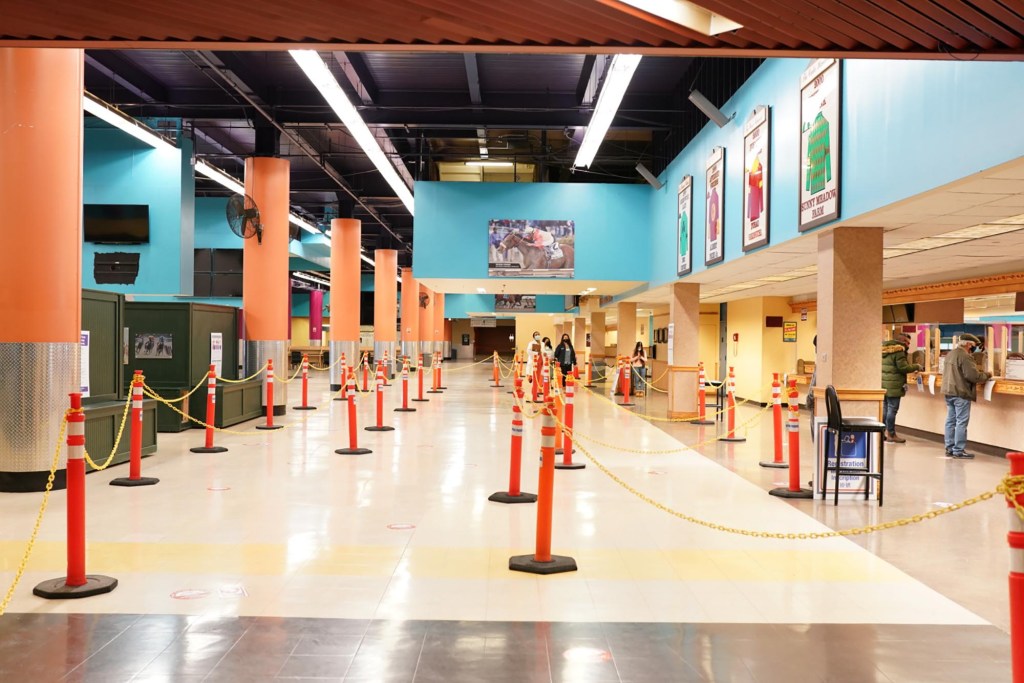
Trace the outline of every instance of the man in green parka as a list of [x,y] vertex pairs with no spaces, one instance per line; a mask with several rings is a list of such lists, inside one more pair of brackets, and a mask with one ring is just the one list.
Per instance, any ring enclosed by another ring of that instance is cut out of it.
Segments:
[[884,422],[886,430],[886,441],[894,443],[905,443],[905,439],[898,436],[895,431],[895,422],[901,399],[906,393],[906,374],[922,370],[920,365],[909,363],[907,356],[910,340],[910,335],[905,333],[898,333],[895,339],[884,341],[882,345],[882,386],[885,391],[884,406]]

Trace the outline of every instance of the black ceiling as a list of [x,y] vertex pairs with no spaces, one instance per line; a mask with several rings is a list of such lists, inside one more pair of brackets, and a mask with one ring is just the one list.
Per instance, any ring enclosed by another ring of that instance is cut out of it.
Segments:
[[[386,135],[413,180],[438,178],[438,163],[479,159],[479,138],[485,137],[490,159],[534,164],[536,182],[643,182],[634,169],[639,161],[658,174],[708,120],[686,100],[694,86],[717,104],[723,104],[750,75],[762,60],[691,57],[645,57],[639,66],[606,141],[590,170],[570,170],[594,105],[586,100],[586,87],[599,57],[568,54],[481,54],[377,52],[323,52],[324,57],[368,125]],[[193,136],[197,156],[241,178],[243,158],[255,154],[275,154],[291,160],[292,208],[318,221],[331,217],[354,217],[363,220],[365,246],[402,249],[401,264],[408,264],[413,237],[412,218],[287,52],[242,52],[151,50],[87,50],[86,89],[136,118],[182,118],[185,134]],[[207,195],[227,194],[220,186],[199,178],[196,192]]]

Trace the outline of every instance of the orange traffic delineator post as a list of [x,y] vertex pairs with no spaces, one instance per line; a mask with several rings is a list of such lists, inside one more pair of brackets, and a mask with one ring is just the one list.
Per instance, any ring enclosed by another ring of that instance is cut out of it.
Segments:
[[117,579],[101,575],[87,575],[85,568],[86,551],[85,492],[85,416],[82,410],[80,393],[71,393],[70,398],[71,410],[67,418],[67,460],[66,471],[67,489],[66,493],[67,523],[66,535],[67,567],[66,577],[44,581],[33,588],[33,595],[49,599],[67,599],[82,598],[110,592],[118,586]]
[[[1010,549],[1009,591],[1010,607],[1010,638],[1012,669],[1012,683],[1024,683],[1024,523],[1017,511],[1016,506],[1024,504],[1024,494],[1020,494],[1013,500],[1007,497],[1009,528],[1007,538]],[[1024,476],[1024,453],[1012,452],[1007,455],[1010,466],[1010,474],[1016,476]]]
[[555,422],[552,403],[548,402],[542,410],[541,449],[542,454],[538,490],[536,537],[535,552],[531,555],[512,556],[509,561],[509,570],[547,575],[578,570],[576,562],[572,557],[552,555],[551,550],[552,515],[553,507]]
[[268,359],[266,374],[266,423],[263,425],[256,425],[256,429],[261,430],[274,430],[283,428],[283,425],[275,425],[273,421],[274,400],[274,376],[273,363],[272,359]]
[[500,378],[499,357],[496,350],[493,354],[493,381],[492,388],[502,388],[503,386],[500,382]]
[[[372,450],[358,446],[357,414],[356,410],[355,399],[357,391],[355,377],[355,368],[352,368],[349,372],[347,380],[348,386],[347,398],[348,404],[348,418],[349,448],[344,448],[336,449],[334,453],[355,455],[372,453]],[[343,376],[343,382],[347,381]]]
[[[522,379],[522,368],[518,351],[513,354],[512,363],[512,378],[514,383],[516,379]],[[515,391],[514,388],[506,393],[515,395]]]
[[143,376],[141,370],[135,370],[132,385],[132,400],[130,434],[129,477],[120,477],[109,481],[110,486],[134,487],[156,485],[160,479],[141,476],[142,444],[143,414]]
[[727,414],[727,435],[719,439],[720,441],[731,442],[742,442],[746,441],[746,437],[737,437],[735,433],[735,411],[736,407],[735,400],[735,383],[734,368],[730,366],[729,368],[727,384],[727,404],[726,408]]
[[622,385],[622,391],[623,401],[618,405],[625,407],[632,407],[636,405],[630,400],[631,396],[631,386],[632,382],[631,367],[631,363],[627,360],[623,362]]
[[585,469],[585,464],[581,462],[573,462],[572,456],[573,450],[572,432],[574,423],[574,401],[576,382],[575,377],[571,375],[566,379],[564,417],[564,430],[562,448],[562,462],[554,464],[556,469],[569,470]]
[[[345,354],[343,351],[341,354],[339,363],[340,367],[340,372],[339,376],[340,380],[340,395],[336,397],[332,400],[343,401],[347,400],[348,385],[347,383],[348,371]],[[333,384],[330,389],[334,390]]]
[[308,372],[309,368],[308,355],[303,353],[302,360],[302,389],[302,405],[292,408],[295,410],[300,410],[305,411],[312,410],[316,410],[317,406],[310,406],[308,403]]
[[698,367],[698,386],[697,397],[698,419],[690,422],[690,424],[699,425],[713,425],[715,422],[706,418],[706,376],[703,364],[699,362]]
[[377,371],[375,382],[376,404],[376,424],[372,426],[368,426],[364,428],[367,431],[379,432],[394,431],[394,427],[383,425],[383,418],[384,382],[384,374],[383,365],[379,365]]
[[786,428],[789,447],[789,488],[780,488],[771,489],[768,493],[779,497],[797,499],[811,499],[814,495],[810,489],[801,488],[800,481],[800,448],[798,392],[796,386],[796,380],[790,379],[788,383],[788,406],[789,414]]
[[403,363],[401,376],[402,388],[402,406],[394,409],[397,412],[415,412],[416,408],[410,408],[408,404],[409,400],[409,390],[408,386],[409,380],[409,363],[408,358],[405,358]]
[[531,391],[531,400],[534,404],[539,402],[538,398],[541,386],[541,371],[539,354],[536,352],[532,352],[533,366],[532,376],[530,377]]
[[542,356],[543,362],[541,373],[543,392],[542,397],[542,401],[545,405],[550,402],[551,374],[550,361]]
[[424,375],[425,373],[422,364],[422,354],[417,353],[415,357],[416,358],[417,376],[417,385],[418,383],[417,397],[410,400],[416,402],[427,402],[429,399],[424,398]]
[[363,386],[362,391],[367,393],[369,390],[369,385],[368,381],[369,377],[369,373],[368,360],[364,354],[362,361],[362,382]]
[[509,487],[507,491],[496,492],[487,499],[491,501],[511,504],[536,502],[537,498],[536,494],[522,492],[520,489],[521,483],[522,442],[523,438],[523,420],[520,405],[523,401],[522,378],[514,377],[514,388],[516,399],[513,404],[513,412],[511,438]]
[[219,453],[228,451],[227,447],[217,446],[214,445],[214,427],[216,416],[216,366],[211,363],[208,373],[208,389],[206,414],[205,441],[204,446],[191,448],[190,451],[196,453]]
[[585,381],[584,388],[591,388],[594,386],[592,380],[592,364],[590,359],[585,360]]
[[774,459],[771,461],[763,461],[759,463],[761,467],[776,468],[786,468],[790,466],[783,458],[783,428],[781,398],[781,384],[779,380],[779,373],[773,373],[772,390],[773,416],[774,446]]
[[386,387],[391,385],[388,379],[388,375],[391,374],[391,365],[389,359],[389,354],[387,349],[385,349],[383,357],[384,381],[384,386]]
[[442,372],[444,359],[442,350],[437,352],[438,357],[437,370],[437,384],[438,384],[437,388],[440,390],[445,390],[449,387],[443,386],[443,376]]
[[437,394],[442,393],[439,387],[440,383],[437,362],[437,353],[435,352],[431,354],[431,370],[432,380],[431,389],[425,393],[432,393]]

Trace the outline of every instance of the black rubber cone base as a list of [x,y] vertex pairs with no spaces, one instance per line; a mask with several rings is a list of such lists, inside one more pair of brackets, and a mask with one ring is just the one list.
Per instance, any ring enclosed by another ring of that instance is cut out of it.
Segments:
[[437,390],[431,389],[426,391],[423,393],[433,394],[437,394],[444,393],[440,390]]
[[359,448],[346,448],[336,449],[335,454],[351,455],[355,455],[368,454],[372,453],[372,450],[365,448],[357,447]]
[[127,477],[113,479],[108,484],[112,486],[130,487],[149,486],[157,484],[160,480],[157,478],[145,477],[141,477],[137,479],[131,479]]
[[414,398],[409,400],[419,402],[429,402],[429,399],[426,399]]
[[296,406],[291,409],[302,411],[317,410],[317,406]]
[[636,404],[631,402],[626,402],[624,403],[619,403],[618,405],[622,407],[635,407]]
[[504,388],[505,385],[497,384],[493,384],[495,385],[490,385],[492,389],[493,388]]
[[737,437],[723,437],[717,440],[724,442],[731,443],[738,443],[747,441],[745,437]]
[[36,586],[33,590],[34,595],[48,599],[73,599],[89,597],[111,592],[118,586],[118,579],[101,575],[86,575],[86,585],[72,587],[66,585],[66,577],[44,581]]
[[812,499],[814,494],[810,489],[802,488],[796,491],[792,491],[787,488],[780,487],[780,488],[771,489],[768,493],[771,495],[783,498],[794,499]]
[[437,388],[443,391],[448,389],[448,387],[444,386],[440,386]]
[[554,465],[555,469],[562,470],[576,470],[585,469],[586,465],[581,462],[563,463],[565,462],[556,462]]
[[716,424],[713,420],[708,420],[703,420],[685,421],[689,423],[689,424],[701,426],[707,426]]
[[767,468],[788,469],[789,465],[785,462],[763,461],[765,462],[759,462],[759,466]]
[[524,503],[535,503],[537,499],[537,494],[522,492],[518,495],[514,496],[507,492],[497,492],[488,497],[488,501],[511,504]]
[[377,432],[381,432],[394,431],[395,428],[390,426],[369,426],[364,428],[366,431]]
[[194,447],[190,449],[190,452],[197,453],[218,453],[227,452],[228,448],[220,446],[214,446],[209,448],[205,447]]
[[[558,448],[554,451],[556,456],[560,456],[564,455],[564,449],[562,448]],[[574,448],[573,447],[572,452],[572,453],[576,453],[578,449]]]
[[576,562],[572,557],[552,555],[551,562],[539,562],[534,559],[534,555],[512,556],[509,561],[509,570],[546,575],[574,571],[578,569]]
[[417,410],[414,408],[404,408],[400,407],[393,410],[396,412],[414,412]]
[[282,429],[283,425],[269,425],[263,424],[265,425],[257,425],[255,428],[258,430],[273,430]]

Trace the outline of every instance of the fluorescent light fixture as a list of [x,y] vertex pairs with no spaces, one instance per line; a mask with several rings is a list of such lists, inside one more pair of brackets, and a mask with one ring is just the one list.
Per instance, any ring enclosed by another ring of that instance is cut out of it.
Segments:
[[244,185],[233,177],[218,169],[202,161],[197,161],[195,165],[195,171],[212,180],[224,187],[238,194],[245,195]]
[[641,55],[617,54],[613,58],[605,76],[605,80],[592,116],[576,158],[572,167],[589,168],[616,114],[633,75],[641,59]]
[[293,214],[289,214],[289,222],[310,233],[317,235],[322,234],[317,228],[307,221]]
[[621,0],[626,4],[708,36],[712,36],[742,28],[743,26],[720,15],[715,14],[697,4],[683,0]]
[[481,287],[477,287],[477,292],[481,294],[485,294],[486,292],[485,288]]
[[373,259],[366,255],[361,253],[360,256],[361,260],[362,260],[370,265],[375,267],[375,262]]
[[326,279],[303,272],[294,272],[292,275],[297,278],[310,282],[327,286],[330,286],[330,281]]
[[381,148],[376,139],[317,52],[312,50],[292,50],[288,52],[310,80],[314,84],[367,156],[411,214],[415,213],[413,195]]
[[510,167],[514,165],[513,162],[503,161],[481,160],[479,161],[468,161],[464,162],[466,166],[481,167]]
[[157,149],[177,149],[176,146],[147,126],[87,92],[83,92],[83,109],[87,112],[143,142]]
[[977,239],[999,235],[1024,229],[1024,224],[1003,223],[1001,224],[984,224],[944,233],[938,236],[944,238],[958,238]]
[[694,105],[719,127],[721,128],[728,124],[734,118],[735,114],[727,117],[712,103],[701,93],[697,90],[692,90],[689,95],[688,98]]
[[928,250],[952,245],[967,241],[968,238],[927,237],[900,244],[893,248],[919,250]]

